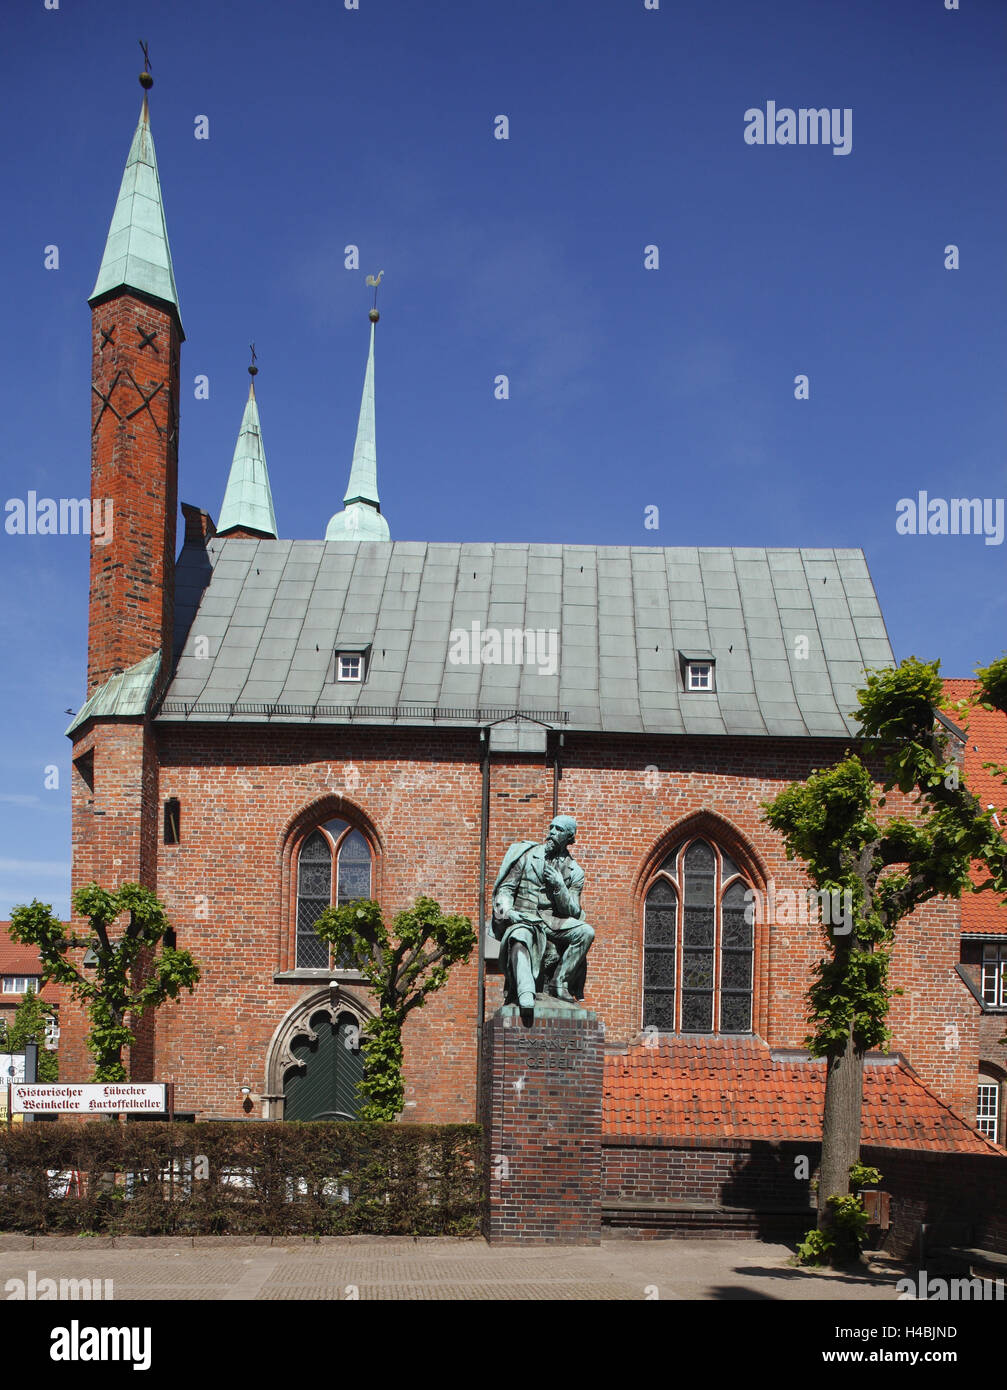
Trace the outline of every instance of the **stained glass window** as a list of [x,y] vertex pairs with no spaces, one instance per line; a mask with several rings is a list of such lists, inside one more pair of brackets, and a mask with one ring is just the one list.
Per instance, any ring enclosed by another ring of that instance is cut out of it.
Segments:
[[[666,857],[646,897],[644,931],[644,993],[643,1024],[664,1031],[742,1033],[751,1032],[754,942],[749,889],[735,861],[705,840],[696,840]],[[681,913],[681,932],[676,931]]]
[[296,962],[297,968],[326,968],[328,964],[328,946],[315,934],[314,925],[321,913],[331,902],[331,851],[328,839],[316,829],[302,845],[298,860],[297,939]]
[[[296,966],[303,969],[330,969],[329,945],[317,936],[315,925],[321,912],[334,902],[339,905],[371,896],[371,852],[367,840],[358,830],[350,829],[346,821],[333,819],[314,831],[303,841],[298,857],[297,880],[298,884]],[[332,962],[334,968],[347,968],[348,962]]]
[[721,905],[721,1032],[747,1032],[751,1030],[752,970],[753,958],[753,929],[747,887],[741,880],[736,879],[723,894]]
[[644,1027],[655,1027],[660,1031],[674,1031],[677,918],[677,893],[667,879],[658,878],[647,895],[645,912],[644,991]]
[[696,840],[684,854],[684,916],[682,984],[682,1031],[712,1032],[714,978],[714,948],[716,928],[715,894],[717,864],[712,848],[702,840]]

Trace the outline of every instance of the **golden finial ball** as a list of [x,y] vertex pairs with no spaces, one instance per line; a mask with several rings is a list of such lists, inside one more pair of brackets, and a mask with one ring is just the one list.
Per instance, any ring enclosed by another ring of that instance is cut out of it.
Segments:
[[372,323],[377,323],[380,317],[379,312],[375,309],[371,309],[369,312],[369,318]]
[[145,71],[139,74],[139,80],[140,84],[145,90],[149,90],[153,85],[153,77],[149,72]]

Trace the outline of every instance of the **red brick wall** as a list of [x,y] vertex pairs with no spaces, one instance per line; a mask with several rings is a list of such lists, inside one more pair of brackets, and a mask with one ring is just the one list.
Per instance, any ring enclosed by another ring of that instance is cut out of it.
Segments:
[[[91,497],[112,500],[112,541],[103,545],[91,540],[87,695],[111,676],[171,642],[174,586],[173,574],[177,496],[177,467],[180,336],[175,316],[129,292],[96,305],[92,313],[92,452]],[[144,335],[155,333],[153,341],[141,347]]]
[[[74,745],[71,793],[72,817],[72,889],[94,881],[111,892],[124,882],[138,882],[157,892],[157,760],[152,729],[141,720],[91,724]],[[82,1079],[90,1076],[95,1062],[85,1047],[81,1011],[70,1002],[67,989],[61,990],[60,1069],[64,1079]],[[130,1072],[134,1079],[152,1079],[154,1016],[139,1028]],[[89,788],[76,763],[86,752],[93,752],[93,786]],[[71,913],[71,933],[86,939],[90,930],[88,920]],[[85,952],[75,952],[78,964]]]
[[[157,847],[156,884],[184,945],[204,966],[197,992],[160,1012],[155,1076],[178,1083],[178,1109],[239,1115],[241,1085],[263,1089],[269,1040],[289,1009],[319,986],[272,980],[289,961],[292,915],[288,828],[308,823],[310,808],[335,816],[342,793],[345,817],[369,828],[379,850],[374,892],[389,915],[429,892],[447,910],[477,918],[481,774],[476,731],[405,729],[195,726],[161,724],[156,727],[157,793],[145,835],[158,832],[162,801],[177,796],[181,805],[182,844]],[[692,816],[748,866],[759,887],[771,875],[779,890],[806,887],[806,879],[759,816],[761,802],[838,754],[830,742],[672,738],[663,741],[567,734],[559,806],[580,821],[574,853],[587,872],[583,909],[598,933],[589,958],[586,1004],[602,1016],[610,1043],[625,1042],[641,1032],[642,896],[650,875]],[[955,904],[932,904],[899,929],[894,978],[908,989],[893,1010],[894,1044],[945,1098],[972,1105],[977,1051],[973,1002],[953,970],[958,930]],[[432,1122],[471,1120],[475,1114],[477,975],[474,957],[409,1022],[406,1035],[407,1118]],[[759,926],[756,959],[756,1028],[774,1046],[800,1046],[807,1031],[803,1000],[812,966],[826,946],[823,930],[805,922]],[[542,837],[552,814],[552,771],[540,757],[498,755],[492,761],[487,892],[511,840]],[[114,821],[88,839],[85,809],[75,800],[75,885],[115,858]],[[138,731],[104,729],[96,758],[99,789],[103,760],[119,758],[137,788]],[[487,979],[487,1012],[500,1003],[501,977]],[[643,780],[648,764],[660,769],[654,791]],[[949,1025],[958,1026],[958,1048],[946,1048]],[[123,816],[134,793],[122,785]]]
[[[676,1201],[700,1202],[723,1206],[800,1208],[814,1204],[810,1184],[819,1162],[820,1144],[774,1141],[712,1141],[708,1144],[649,1143],[607,1135],[603,1142],[603,1200]],[[807,1161],[808,1176],[796,1176],[805,1169],[796,1161],[803,1156]]]
[[1007,1157],[976,1154],[948,1154],[865,1146],[861,1161],[878,1167],[883,1176],[881,1188],[891,1193],[891,1228],[884,1247],[903,1258],[918,1254],[918,1232],[921,1221],[937,1228],[930,1242],[948,1240],[947,1230],[942,1234],[940,1227],[968,1226],[972,1231],[950,1237],[958,1244],[964,1238],[976,1247],[1007,1254]]
[[484,1084],[482,1115],[487,1186],[485,1233],[492,1242],[532,1244],[597,1244],[601,1237],[602,1093],[604,1063],[603,1031],[596,1016],[538,1005],[533,1026],[524,1025],[514,1005],[485,1023]]
[[[719,1206],[760,1208],[814,1204],[809,1180],[795,1178],[797,1156],[807,1154],[812,1180],[817,1174],[821,1145],[750,1140],[729,1140],[690,1145],[681,1141],[633,1142],[606,1135],[603,1145],[603,1201],[701,1202]],[[920,1222],[929,1223],[937,1240],[948,1241],[950,1227],[970,1228],[970,1234],[953,1236],[957,1244],[965,1237],[978,1247],[1007,1254],[1007,1157],[922,1151],[865,1145],[860,1155],[863,1162],[877,1167],[882,1173],[881,1189],[890,1193],[890,1230],[883,1239],[884,1248],[905,1259],[916,1254]]]

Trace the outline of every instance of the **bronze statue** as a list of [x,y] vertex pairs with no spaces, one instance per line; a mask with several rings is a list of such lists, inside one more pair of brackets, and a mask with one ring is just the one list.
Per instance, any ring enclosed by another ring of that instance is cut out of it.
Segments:
[[533,1018],[536,993],[544,993],[574,1005],[583,998],[586,975],[586,956],[596,933],[584,919],[579,899],[585,879],[584,871],[566,851],[576,835],[576,820],[563,814],[552,819],[545,842],[522,841],[512,844],[506,853],[494,886],[492,931],[500,941],[506,979],[506,1003],[517,1003],[526,1022]]

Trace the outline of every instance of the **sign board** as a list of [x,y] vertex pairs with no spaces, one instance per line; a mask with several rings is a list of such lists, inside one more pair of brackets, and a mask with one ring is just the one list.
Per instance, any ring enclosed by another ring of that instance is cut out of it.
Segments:
[[0,1052],[0,1083],[15,1082],[25,1082],[25,1053],[4,1053]]
[[7,1103],[8,1091],[8,1082],[25,1082],[25,1053],[21,1053],[0,1053],[0,1122],[6,1123],[8,1119]]
[[16,1084],[11,1085],[11,1114],[70,1113],[111,1113],[166,1112],[166,1086],[162,1083],[154,1084],[144,1083]]

